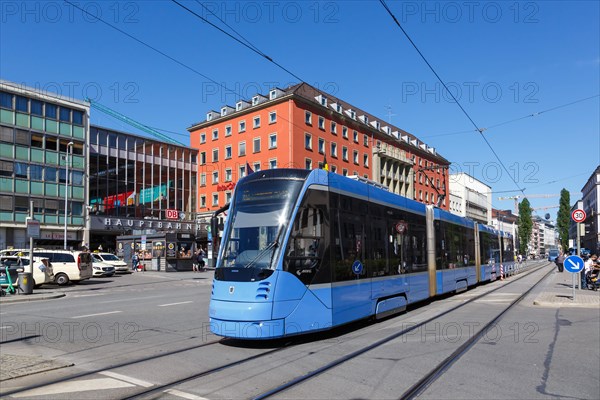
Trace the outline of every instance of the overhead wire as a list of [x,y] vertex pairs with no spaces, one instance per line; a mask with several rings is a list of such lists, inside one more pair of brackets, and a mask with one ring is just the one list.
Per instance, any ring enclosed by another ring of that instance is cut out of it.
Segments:
[[189,8],[182,4],[176,0],[170,0],[174,3],[201,20],[218,30],[250,50],[255,53],[269,61],[301,82],[306,82],[297,75],[286,68],[272,58],[261,51],[253,45],[249,44],[249,41],[245,39],[245,42],[237,38],[228,32],[219,27]]
[[517,188],[520,188],[518,184],[491,144],[483,134],[484,129],[480,128],[471,117],[449,89],[446,84],[432,66],[399,22],[384,0],[379,0],[381,4],[411,44],[438,80],[444,87],[461,110],[478,132],[500,164],[513,182]]
[[[500,126],[519,121],[527,118],[536,117],[542,114],[562,108],[585,101],[598,97],[600,97],[600,94],[596,94],[596,95],[583,98],[564,104],[547,109],[520,117],[498,123],[482,129],[486,131]],[[471,129],[462,131],[431,135],[423,136],[421,137],[425,138],[447,136],[477,132]]]

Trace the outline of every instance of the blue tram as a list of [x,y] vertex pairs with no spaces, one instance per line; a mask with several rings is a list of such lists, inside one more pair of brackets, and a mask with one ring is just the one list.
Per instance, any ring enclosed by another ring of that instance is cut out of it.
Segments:
[[270,339],[328,329],[357,320],[371,317],[380,318],[403,311],[407,305],[446,293],[463,291],[479,282],[495,280],[499,276],[501,264],[507,265],[514,262],[511,236],[442,210],[389,192],[374,185],[322,170],[275,169],[257,172],[241,179],[236,186],[219,249],[209,310],[211,332],[221,336],[245,339]]

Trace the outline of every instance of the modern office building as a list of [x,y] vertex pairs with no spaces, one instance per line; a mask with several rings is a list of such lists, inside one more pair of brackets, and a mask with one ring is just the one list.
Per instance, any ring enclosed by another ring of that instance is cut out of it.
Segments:
[[600,254],[600,173],[600,166],[598,166],[591,175],[581,190],[582,194],[582,198],[583,208],[586,213],[586,219],[584,223],[584,231],[581,238],[582,248],[586,248],[593,252],[593,253]]
[[89,179],[90,247],[94,250],[100,247],[105,250],[114,250],[116,245],[116,237],[122,235],[141,235],[159,232],[176,232],[185,236],[185,243],[193,242],[191,236],[207,237],[206,227],[208,222],[204,225],[197,223],[196,211],[197,205],[197,150],[184,146],[110,129],[104,127],[92,125],[90,129]]
[[35,243],[48,247],[63,248],[66,237],[67,248],[78,248],[88,240],[85,224],[87,197],[88,152],[87,141],[89,133],[89,103],[41,91],[6,81],[0,81],[0,246],[29,247],[29,239],[26,234],[26,219],[29,215],[30,201],[33,201],[35,219],[40,221],[40,237]]
[[199,180],[199,212],[206,212],[217,209],[229,201],[237,180],[246,175],[248,166],[253,170],[288,167],[311,169],[321,167],[326,161],[331,172],[368,178],[387,187],[390,191],[429,204],[439,203],[441,208],[448,209],[446,194],[449,162],[434,149],[412,135],[340,99],[323,92],[305,83],[283,89],[274,88],[266,95],[258,94],[248,101],[240,100],[233,106],[225,105],[218,111],[208,111],[205,121],[190,126],[191,147],[199,150],[198,168]]

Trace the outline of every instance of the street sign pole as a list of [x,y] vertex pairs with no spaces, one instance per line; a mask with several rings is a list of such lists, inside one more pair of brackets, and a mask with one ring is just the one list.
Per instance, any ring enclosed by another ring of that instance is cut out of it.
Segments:
[[565,269],[572,274],[572,300],[575,301],[575,276],[579,277],[579,275],[584,269],[584,262],[582,258],[576,255],[571,255],[565,259],[563,264]]
[[[580,232],[580,227],[581,223],[579,222],[577,222],[577,227],[576,225],[577,231],[576,230],[577,244],[577,256],[581,257],[581,253]],[[582,290],[583,290],[581,282],[581,278],[580,276],[579,283],[579,289]]]

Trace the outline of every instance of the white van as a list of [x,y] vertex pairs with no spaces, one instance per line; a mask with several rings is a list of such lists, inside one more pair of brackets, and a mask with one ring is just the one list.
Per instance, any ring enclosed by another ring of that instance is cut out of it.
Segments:
[[92,258],[89,252],[63,250],[46,250],[36,249],[34,252],[34,257],[39,257],[48,258],[51,262],[54,275],[54,282],[60,285],[65,285],[72,281],[76,283],[91,278],[93,274],[92,267]]
[[98,257],[102,263],[114,266],[115,272],[120,273],[127,273],[131,272],[131,271],[126,262],[125,262],[115,255],[110,253],[96,252],[96,251],[91,254]]

